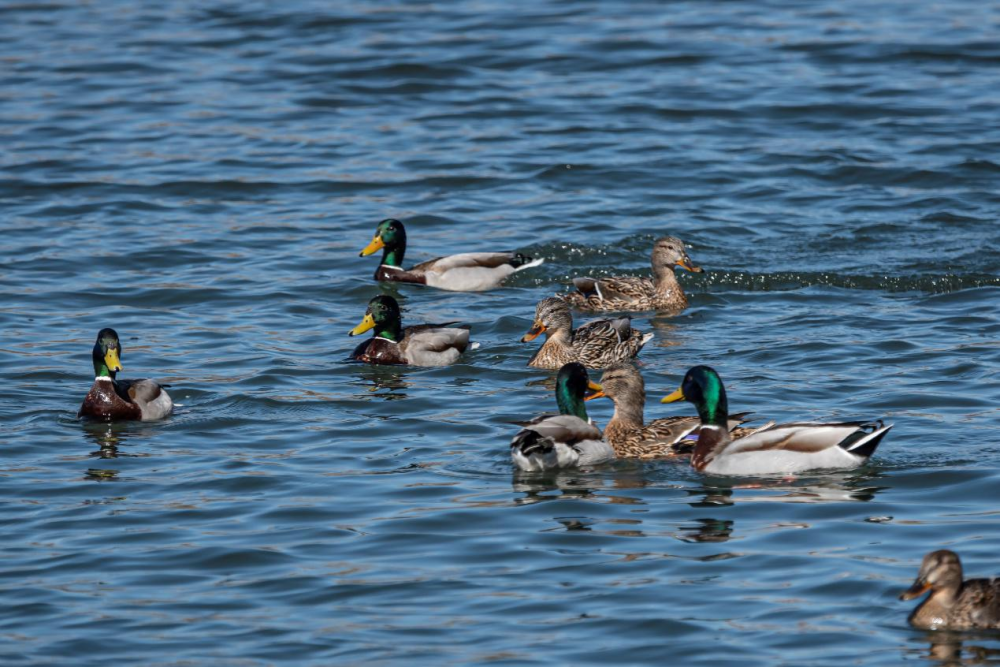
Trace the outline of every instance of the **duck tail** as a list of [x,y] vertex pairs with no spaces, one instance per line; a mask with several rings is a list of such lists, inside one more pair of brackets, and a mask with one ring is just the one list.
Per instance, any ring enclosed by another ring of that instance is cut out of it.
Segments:
[[866,459],[872,456],[883,438],[893,425],[885,426],[881,419],[874,422],[863,424],[853,433],[839,443],[840,447],[851,454],[860,458]]
[[529,458],[533,455],[541,455],[546,454],[552,451],[554,447],[554,443],[551,438],[544,436],[533,430],[526,428],[517,433],[511,442],[511,448],[512,452],[518,452],[522,457]]
[[508,263],[515,268],[515,272],[541,265],[544,261],[544,258],[534,259],[521,253],[515,253]]

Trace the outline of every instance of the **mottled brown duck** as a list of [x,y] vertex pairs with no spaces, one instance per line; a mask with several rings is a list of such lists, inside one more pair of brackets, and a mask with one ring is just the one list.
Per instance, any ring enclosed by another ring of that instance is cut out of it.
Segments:
[[679,312],[688,306],[688,301],[683,290],[674,273],[675,267],[680,267],[698,274],[704,270],[694,265],[688,256],[682,241],[675,237],[662,237],[655,242],[651,258],[653,279],[642,277],[610,277],[598,278],[580,277],[572,279],[576,290],[560,296],[569,304],[578,310],[611,312],[662,311]]
[[[682,416],[661,418],[644,423],[644,407],[646,398],[643,378],[633,363],[620,363],[609,368],[603,373],[598,392],[588,397],[588,400],[604,396],[614,401],[615,411],[604,431],[604,439],[612,445],[619,458],[663,458],[689,452],[693,441],[686,438],[696,438],[701,424],[698,416]],[[745,421],[749,412],[730,416],[728,423],[736,438],[749,433],[751,429],[737,427]]]
[[557,369],[568,363],[576,361],[591,369],[602,369],[619,362],[634,358],[654,334],[645,334],[631,327],[631,321],[628,317],[611,320],[598,320],[590,322],[574,330],[571,311],[565,302],[555,297],[548,297],[538,302],[532,328],[522,337],[521,342],[531,341],[545,332],[546,340],[530,359],[527,365],[534,368]]
[[958,555],[949,550],[938,550],[925,555],[916,579],[911,587],[899,596],[901,600],[915,599],[930,590],[930,595],[909,615],[908,622],[915,627],[930,630],[940,629],[955,630],[986,629],[1000,629],[1000,580],[995,578],[963,580],[963,569]]

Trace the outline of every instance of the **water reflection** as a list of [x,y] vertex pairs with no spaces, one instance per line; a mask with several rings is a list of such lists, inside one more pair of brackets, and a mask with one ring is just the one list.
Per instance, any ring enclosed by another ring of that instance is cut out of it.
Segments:
[[[104,423],[92,422],[81,422],[84,436],[98,447],[88,455],[93,459],[100,459],[104,461],[112,461],[121,457],[141,455],[124,453],[120,448],[124,446],[128,440],[136,438],[147,440],[153,435],[152,429],[144,428],[137,422]],[[117,468],[103,467],[89,467],[84,474],[86,479],[104,482],[117,480],[120,472]]]
[[731,538],[734,528],[734,522],[730,520],[721,520],[710,518],[696,519],[694,526],[682,528],[678,535],[678,539],[685,542],[699,542],[703,543],[716,542],[726,542]]
[[786,478],[767,480],[729,480],[725,478],[709,478],[702,487],[688,489],[687,493],[694,498],[689,504],[694,507],[722,506],[735,504],[738,498],[740,502],[781,502],[804,503],[843,502],[867,502],[873,500],[878,493],[888,487],[871,485],[871,481],[882,475],[875,473],[845,473],[828,475],[821,478],[812,477]]
[[389,401],[405,399],[409,396],[404,390],[412,386],[406,379],[408,372],[405,366],[362,364],[356,364],[358,380],[353,383],[367,387],[365,393],[356,394],[355,398],[366,400],[373,398],[378,398]]
[[979,635],[975,633],[961,633],[944,631],[924,632],[919,642],[928,642],[928,647],[926,653],[921,650],[921,657],[932,660],[943,666],[954,667],[969,665],[1000,665],[1000,648],[991,648],[986,646],[969,644],[968,641],[989,641],[996,642],[997,635]]

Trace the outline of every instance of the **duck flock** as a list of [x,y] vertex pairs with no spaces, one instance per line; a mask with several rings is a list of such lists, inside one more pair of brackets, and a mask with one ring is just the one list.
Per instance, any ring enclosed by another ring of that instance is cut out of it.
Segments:
[[[556,371],[555,399],[559,414],[542,414],[524,423],[510,443],[511,461],[521,471],[538,472],[602,465],[617,459],[688,458],[695,471],[717,475],[789,475],[817,469],[851,469],[868,461],[892,426],[879,419],[865,422],[770,422],[755,428],[745,426],[749,412],[730,413],[722,376],[709,365],[696,365],[686,372],[680,387],[660,400],[665,404],[684,400],[694,405],[698,416],[672,416],[644,422],[645,389],[642,375],[633,361],[653,335],[633,329],[629,315],[591,321],[574,329],[572,310],[616,314],[651,311],[669,315],[681,312],[689,303],[673,271],[703,272],[691,260],[680,238],[665,236],[655,240],[651,255],[652,277],[576,277],[571,291],[542,299],[536,306],[532,327],[520,340],[528,343],[545,333],[545,340],[526,365]],[[359,253],[363,257],[382,251],[382,259],[373,277],[378,281],[413,283],[451,291],[482,291],[501,287],[509,276],[544,262],[516,252],[471,252],[436,258],[405,269],[406,232],[402,221],[387,218],[378,224],[373,240]],[[915,583],[899,597],[907,600],[931,593],[908,617],[913,626],[928,629],[1000,628],[1000,579],[964,580],[959,556],[944,549],[925,555]],[[440,366],[453,364],[471,347],[469,327],[452,323],[403,326],[399,304],[389,295],[372,297],[362,321],[348,333],[353,337],[370,331],[374,334],[355,348],[351,358],[365,363]],[[150,379],[121,380],[123,349],[114,328],[101,329],[92,351],[95,380],[77,416],[100,421],[157,420],[170,416],[174,404],[163,386]],[[588,416],[585,402],[604,397],[614,401],[614,415],[602,431]],[[599,384],[589,377],[593,370],[603,370]]]

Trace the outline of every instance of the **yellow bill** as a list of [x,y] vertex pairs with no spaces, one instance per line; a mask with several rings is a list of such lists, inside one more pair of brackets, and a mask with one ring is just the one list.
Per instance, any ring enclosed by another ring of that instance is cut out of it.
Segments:
[[677,261],[677,265],[691,272],[699,273],[704,271],[703,269],[697,266],[693,265],[690,259],[686,257],[684,257]]
[[588,395],[584,398],[585,402],[591,400],[605,396],[602,386],[592,381],[588,381],[588,388],[596,393]]
[[521,342],[528,342],[533,340],[539,336],[542,333],[546,331],[546,327],[539,322],[535,322],[532,329],[531,329],[522,337]]
[[678,388],[677,390],[660,400],[663,403],[670,403],[686,399],[685,398],[682,388]]
[[931,585],[920,581],[917,581],[907,590],[902,593],[899,597],[900,600],[908,600],[913,599],[922,595],[931,588]]
[[384,242],[380,235],[376,235],[370,243],[360,252],[359,256],[367,256],[383,248],[384,246]]
[[110,348],[106,353],[104,359],[108,370],[113,372],[122,371],[123,368],[120,362],[118,351],[116,348]]
[[349,331],[349,335],[352,336],[358,335],[366,332],[377,326],[370,312],[366,314],[361,323]]

